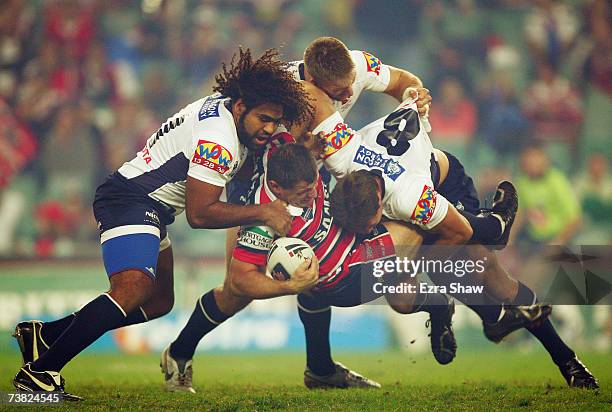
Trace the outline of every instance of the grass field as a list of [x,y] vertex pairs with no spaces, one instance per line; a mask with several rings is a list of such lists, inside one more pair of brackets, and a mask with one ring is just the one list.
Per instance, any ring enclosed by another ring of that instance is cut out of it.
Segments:
[[[600,381],[601,389],[597,391],[569,389],[546,355],[541,353],[519,354],[501,348],[483,353],[460,353],[452,364],[441,367],[428,355],[415,357],[405,353],[363,354],[337,354],[336,359],[384,385],[381,390],[353,390],[309,391],[302,384],[303,354],[198,355],[194,364],[194,387],[198,391],[197,395],[164,392],[156,355],[82,355],[64,369],[68,391],[86,397],[84,402],[64,404],[54,409],[89,410],[210,410],[225,411],[248,410],[445,410],[577,410],[612,410],[612,355],[595,354],[581,356]],[[10,380],[19,362],[17,355],[0,354],[1,392],[13,391]]]

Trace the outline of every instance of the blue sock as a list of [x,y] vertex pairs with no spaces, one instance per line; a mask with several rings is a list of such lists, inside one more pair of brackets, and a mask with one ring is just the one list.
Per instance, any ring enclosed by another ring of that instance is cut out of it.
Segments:
[[170,353],[173,358],[180,359],[191,359],[200,340],[219,325],[230,317],[225,315],[219,308],[215,299],[214,289],[201,296],[196,305],[194,310],[187,323],[175,341],[170,344]]
[[74,319],[68,327],[41,357],[32,363],[31,368],[36,371],[59,371],[74,357],[94,342],[107,331],[120,327],[125,320],[126,315],[116,302],[107,294],[102,294],[87,304],[75,315]]

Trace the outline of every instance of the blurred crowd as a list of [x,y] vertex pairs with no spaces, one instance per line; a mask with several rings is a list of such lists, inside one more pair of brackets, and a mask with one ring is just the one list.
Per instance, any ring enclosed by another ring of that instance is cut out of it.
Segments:
[[[334,35],[352,48],[370,51],[384,62],[419,74],[434,98],[430,116],[434,144],[457,155],[475,178],[485,202],[500,178],[510,177],[516,182],[521,198],[521,213],[514,235],[525,244],[609,244],[612,238],[612,180],[610,175],[612,119],[612,41],[610,7],[606,0],[490,0],[404,0],[344,0],[328,1],[264,0],[56,0],[4,0],[0,22],[0,256],[71,257],[98,253],[96,228],[90,208],[95,188],[106,175],[134,156],[157,126],[186,103],[211,93],[214,75],[242,44],[258,52],[276,46],[288,60],[300,59],[306,44],[320,35]],[[356,127],[364,125],[393,108],[393,100],[365,95],[347,120]],[[196,255],[206,243],[223,243],[210,231],[190,231],[180,226],[172,241],[185,244],[176,251]]]

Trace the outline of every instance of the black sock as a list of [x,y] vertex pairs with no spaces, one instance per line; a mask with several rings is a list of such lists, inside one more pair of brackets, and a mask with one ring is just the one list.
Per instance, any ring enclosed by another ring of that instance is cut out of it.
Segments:
[[303,324],[305,332],[307,359],[307,366],[311,371],[317,375],[322,376],[330,375],[336,370],[331,355],[329,336],[331,316],[331,308],[319,309],[315,311],[311,311],[298,306],[299,317]]
[[466,305],[476,313],[480,317],[483,322],[490,324],[496,323],[499,319],[501,313],[502,305],[486,304],[484,305]]
[[125,321],[126,315],[116,302],[108,294],[102,294],[87,304],[78,312],[70,325],[42,356],[32,363],[32,369],[36,371],[59,371],[75,356],[90,345],[106,332],[120,326]]
[[495,217],[489,214],[484,216],[477,216],[465,211],[459,211],[469,222],[473,230],[471,241],[475,241],[486,244],[499,238],[503,234],[501,222]]
[[533,329],[528,329],[542,344],[548,352],[555,363],[559,365],[564,364],[575,356],[575,353],[568,347],[557,333],[549,318],[547,319],[538,327]]
[[201,296],[196,305],[194,310],[187,323],[175,341],[170,344],[170,353],[173,358],[184,359],[191,359],[200,340],[208,333],[230,317],[225,315],[219,308],[215,299],[214,289]]
[[519,281],[518,284],[518,290],[516,296],[512,302],[513,305],[527,305],[527,306],[535,304],[537,302],[537,298],[534,292],[528,287]]
[[49,322],[44,322],[41,329],[40,334],[45,343],[49,346],[53,344],[59,337],[70,325],[76,317],[76,313],[71,313],[65,317],[58,320],[53,321]]
[[[575,354],[564,342],[557,333],[549,318],[547,319],[537,328],[527,328],[542,344],[556,364],[562,364],[573,358]],[[517,295],[512,304],[521,305],[530,305],[537,302],[537,298],[534,292],[520,281]]]
[[[70,325],[76,317],[77,311],[61,319],[49,322],[44,322],[40,333],[43,340],[48,346],[52,345]],[[128,314],[123,323],[120,327],[146,322],[148,320],[143,310],[139,307]]]
[[448,306],[449,302],[449,298],[443,294],[437,293],[417,293],[415,299],[412,312],[413,313],[424,311],[431,315],[435,315],[437,313],[444,312]]

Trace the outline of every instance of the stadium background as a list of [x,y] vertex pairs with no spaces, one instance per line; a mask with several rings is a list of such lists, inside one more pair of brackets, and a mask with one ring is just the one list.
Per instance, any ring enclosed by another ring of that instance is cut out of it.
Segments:
[[[53,1],[7,0],[0,16],[0,285],[0,352],[17,353],[9,334],[17,320],[28,318],[52,319],[76,309],[108,285],[99,256],[97,233],[90,206],[95,188],[108,173],[133,156],[162,121],[190,101],[208,94],[221,61],[227,61],[240,44],[259,52],[269,47],[280,47],[286,59],[299,59],[306,44],[319,35],[336,35],[351,48],[367,50],[388,63],[419,75],[434,98],[431,114],[433,144],[457,154],[475,180],[485,202],[499,179],[509,177],[518,182],[521,198],[537,197],[516,229],[516,242],[531,251],[544,244],[610,244],[612,223],[612,182],[609,170],[612,109],[610,11],[606,1],[531,1],[511,0],[405,1],[400,8],[394,0],[278,1],[113,0]],[[172,339],[189,314],[197,297],[222,279],[223,231],[190,230],[182,217],[170,228],[176,259],[176,307],[170,315],[151,324],[134,326],[103,337],[91,350],[158,351]],[[301,328],[291,297],[256,303],[210,336],[210,343],[199,348],[212,351],[299,350],[304,346]],[[393,348],[416,352],[429,350],[423,316],[397,317],[381,306],[336,311],[332,325],[334,350],[378,351]],[[610,353],[612,322],[608,305],[588,307],[557,307],[554,317],[563,337],[584,350]],[[392,98],[365,93],[347,119],[356,129],[395,107]],[[462,352],[488,348],[475,316],[459,309],[455,323]],[[526,272],[525,267],[512,254],[505,259],[516,273]],[[553,176],[558,185],[542,185],[536,175]],[[518,335],[509,344],[530,348]],[[538,206],[538,198],[553,199],[552,204]],[[537,272],[525,281],[537,281]],[[555,222],[543,227],[537,222]],[[541,160],[549,157],[549,168]]]

